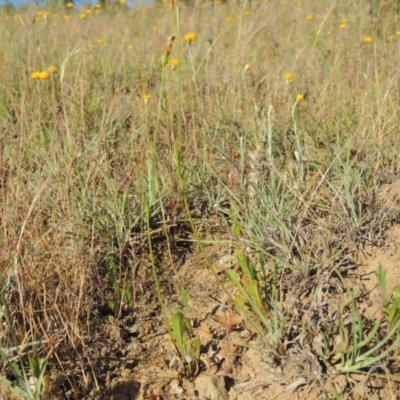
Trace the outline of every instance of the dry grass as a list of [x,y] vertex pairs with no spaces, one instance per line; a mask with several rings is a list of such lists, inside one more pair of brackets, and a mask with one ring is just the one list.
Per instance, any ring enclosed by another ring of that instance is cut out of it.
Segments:
[[[70,362],[80,381],[70,385],[63,398],[86,398],[92,389],[104,390],[88,355],[82,355],[87,342],[104,328],[100,315],[112,313],[119,319],[135,308],[144,292],[136,279],[138,268],[160,267],[161,259],[177,272],[183,247],[198,247],[207,267],[213,268],[205,247],[213,217],[226,227],[216,243],[230,242],[234,249],[246,249],[252,260],[260,259],[266,270],[261,286],[278,290],[275,300],[263,298],[283,324],[274,330],[278,343],[266,350],[279,358],[298,335],[321,330],[332,339],[341,325],[304,322],[314,304],[293,305],[288,299],[315,296],[321,286],[335,297],[331,279],[346,292],[346,287],[338,277],[346,274],[354,256],[365,243],[383,244],[388,227],[398,222],[398,210],[385,207],[380,190],[399,178],[399,91],[400,25],[397,14],[372,1],[326,3],[312,0],[300,5],[293,1],[210,3],[192,7],[181,4],[179,14],[162,5],[132,9],[116,6],[79,18],[81,11],[56,7],[44,15],[36,9],[0,10],[0,35],[3,44],[0,53],[0,271],[3,284],[1,301],[3,325],[0,341],[4,351],[20,344],[34,343],[34,353],[49,357],[48,370],[66,371]],[[160,63],[167,37],[177,33],[169,58],[180,59],[176,71]],[[31,72],[45,70],[55,64],[59,71],[48,80],[31,80]],[[188,32],[195,32],[198,38],[189,44],[182,39]],[[4,362],[2,374],[12,380],[11,367]],[[396,366],[387,362],[385,371],[396,376]],[[289,311],[292,306],[303,310],[295,317]],[[156,302],[154,293],[145,298],[149,305]],[[293,83],[284,79],[285,72],[294,75]],[[168,303],[168,293],[160,291],[160,297]],[[146,280],[146,290],[157,290]],[[27,363],[21,350],[21,364]]]

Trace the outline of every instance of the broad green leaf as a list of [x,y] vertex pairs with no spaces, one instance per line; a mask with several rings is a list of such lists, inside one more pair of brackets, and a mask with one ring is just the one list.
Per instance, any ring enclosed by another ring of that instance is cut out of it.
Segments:
[[185,354],[184,339],[184,335],[187,329],[187,327],[185,319],[182,313],[178,310],[174,310],[171,318],[173,334],[177,346],[181,356],[183,357]]

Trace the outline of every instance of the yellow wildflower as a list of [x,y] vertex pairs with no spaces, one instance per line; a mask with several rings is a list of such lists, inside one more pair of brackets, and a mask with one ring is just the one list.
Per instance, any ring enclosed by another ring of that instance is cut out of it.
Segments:
[[365,42],[363,43],[371,43],[373,42],[373,38],[370,36],[366,36],[363,41]]
[[73,2],[69,2],[67,3],[66,4],[66,8],[70,9],[74,8],[74,3]]
[[346,29],[347,25],[347,24],[342,22],[339,26],[340,29]]
[[297,102],[301,102],[301,101],[305,100],[305,96],[301,93],[299,93],[298,95],[297,93],[296,100]]
[[245,70],[245,72],[251,69],[251,64],[247,63],[248,64],[245,64],[244,72]]
[[268,109],[272,111],[274,108],[273,104],[269,104],[268,107]]
[[179,65],[179,60],[177,59],[170,59],[168,64],[173,70],[177,70],[176,69]]
[[251,13],[251,11],[247,10],[244,12],[244,15],[250,15]]
[[101,44],[104,43],[104,39],[103,38],[99,38],[98,40],[97,38],[97,43]]
[[43,71],[39,72],[39,76],[38,74],[39,79],[46,80],[50,78],[50,73],[47,71]]
[[126,4],[126,0],[119,0],[119,4],[121,5],[125,5]]
[[95,3],[94,9],[97,10],[101,9],[102,8],[102,4],[98,3],[96,5]]
[[400,36],[400,30],[399,30],[397,31],[396,32],[396,36]]
[[90,15],[92,12],[92,10],[90,9],[85,9],[84,12],[85,14]]
[[31,79],[35,80],[40,79],[40,71],[34,71],[36,72],[32,72],[31,77]]
[[295,79],[293,75],[294,74],[289,73],[285,73],[284,75],[284,79],[288,82],[293,82]]
[[63,15],[63,19],[68,21],[69,19],[70,21],[71,16],[69,15],[65,15],[67,14]]
[[309,20],[313,20],[314,19],[313,15],[310,14],[306,16],[306,19]]
[[58,72],[58,68],[56,66],[52,65],[47,68],[47,72],[48,72],[52,75],[57,73]]
[[88,16],[84,13],[81,13],[79,17],[81,18],[79,19],[86,19],[87,17]]
[[234,16],[226,16],[225,18],[225,22],[226,20],[227,22],[232,21],[233,17]]
[[197,38],[197,37],[196,33],[190,32],[192,33],[189,33],[184,36],[184,40],[189,43],[190,43],[196,40]]
[[152,97],[150,94],[144,93],[142,96],[143,101],[144,99],[145,104],[147,104]]

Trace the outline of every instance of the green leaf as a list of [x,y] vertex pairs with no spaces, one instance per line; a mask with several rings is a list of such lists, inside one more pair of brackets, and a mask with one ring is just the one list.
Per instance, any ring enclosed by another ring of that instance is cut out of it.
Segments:
[[118,280],[117,271],[118,271],[116,263],[111,259],[107,259],[106,261],[106,265],[107,271],[114,286],[118,287]]
[[263,301],[261,294],[260,287],[258,281],[254,280],[252,280],[249,285],[249,293],[252,298],[263,314],[266,315],[268,311],[267,310]]
[[107,304],[111,310],[115,315],[118,315],[120,311],[120,306],[119,302],[117,302],[113,300],[109,299],[108,301],[107,299]]
[[384,268],[383,268],[382,264],[379,264],[378,270],[376,274],[381,290],[382,294],[383,302],[385,305],[388,303],[386,290],[387,286],[387,279],[386,281],[387,270]]
[[181,312],[177,310],[174,310],[171,319],[172,325],[173,337],[176,343],[176,345],[181,356],[181,357],[185,357],[184,335],[185,334],[187,329],[187,325],[185,319],[185,318]]
[[241,269],[248,279],[250,281],[256,278],[254,269],[251,267],[246,256],[241,252],[239,250],[236,255],[238,263]]
[[33,355],[28,354],[28,359],[30,367],[32,371],[33,376],[36,378],[40,375],[41,364],[41,360],[35,352]]
[[187,342],[187,346],[188,346],[190,350],[189,353],[191,356],[193,358],[197,360],[200,356],[201,343],[199,338],[197,337],[192,339],[191,339]]
[[188,294],[185,288],[183,288],[180,293],[181,299],[184,306],[186,310],[189,310],[189,299]]
[[395,287],[393,291],[392,300],[393,305],[398,309],[400,309],[400,285],[399,285]]
[[125,303],[130,303],[133,297],[133,288],[131,287],[127,288],[129,289],[124,289],[123,292],[123,299]]

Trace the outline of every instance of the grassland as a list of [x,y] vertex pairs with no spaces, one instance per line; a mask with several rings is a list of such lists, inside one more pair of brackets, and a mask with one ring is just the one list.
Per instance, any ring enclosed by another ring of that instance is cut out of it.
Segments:
[[400,290],[396,263],[385,265],[387,257],[397,260],[396,231],[399,224],[399,141],[400,23],[395,2],[388,5],[378,1],[237,1],[205,2],[189,8],[185,4],[127,7],[123,4],[79,9],[57,5],[43,9],[0,9],[0,180],[1,368],[0,391],[3,398],[68,399],[136,399],[216,397],[201,390],[218,385],[198,380],[213,376],[224,381],[219,398],[397,398],[399,394]]

